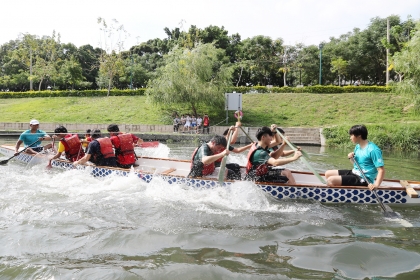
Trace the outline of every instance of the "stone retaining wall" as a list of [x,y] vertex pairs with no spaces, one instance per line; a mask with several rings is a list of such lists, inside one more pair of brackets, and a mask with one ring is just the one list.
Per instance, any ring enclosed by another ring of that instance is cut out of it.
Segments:
[[[181,141],[199,137],[202,141],[207,141],[215,134],[222,134],[229,126],[214,126],[210,127],[210,135],[196,134],[192,131],[188,132],[183,132],[173,133],[173,125],[147,125],[125,124],[118,124],[121,131],[128,132],[138,135],[145,140],[154,140],[165,141],[170,138],[174,141]],[[322,129],[318,128],[313,128],[283,127],[284,132],[289,138],[292,143],[303,145],[309,145],[324,146],[325,141],[322,135]],[[107,132],[107,124],[81,124],[59,123],[41,123],[39,128],[51,134],[57,126],[62,125],[66,127],[69,132],[83,134],[88,129],[99,129],[103,132]],[[29,123],[0,123],[0,135],[20,135],[21,132],[29,128]],[[257,141],[255,135],[258,127],[243,127],[244,131],[255,141]],[[247,136],[240,130],[238,139],[238,143],[244,144],[250,142]]]

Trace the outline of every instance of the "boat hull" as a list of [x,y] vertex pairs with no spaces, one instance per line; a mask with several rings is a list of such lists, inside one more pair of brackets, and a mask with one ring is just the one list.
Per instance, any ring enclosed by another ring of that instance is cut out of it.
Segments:
[[[306,199],[319,201],[323,203],[351,203],[374,204],[378,203],[373,193],[365,187],[355,186],[331,187],[319,183],[318,179],[311,173],[294,171],[293,174],[297,183],[296,185],[281,184],[262,182],[255,182],[256,186],[268,194],[278,199]],[[142,157],[137,160],[138,167],[130,169],[82,165],[77,168],[88,169],[93,176],[98,177],[103,177],[111,175],[126,176],[133,173],[145,182],[150,183],[154,177],[158,177],[171,184],[182,184],[190,187],[206,189],[220,186],[217,177],[211,178],[187,178],[190,166],[189,161],[171,159]],[[384,180],[380,189],[377,190],[377,194],[383,203],[392,204],[420,205],[420,199],[411,197],[398,180]],[[65,169],[71,169],[75,168],[72,164],[65,159],[52,160],[52,166],[56,168]],[[33,159],[32,155],[23,153],[14,158],[22,162],[27,163]],[[12,156],[14,152],[12,147],[7,146],[0,146],[0,153],[8,156]],[[408,181],[416,192],[420,195],[420,182],[414,181]],[[223,184],[224,188],[236,182],[227,180]]]

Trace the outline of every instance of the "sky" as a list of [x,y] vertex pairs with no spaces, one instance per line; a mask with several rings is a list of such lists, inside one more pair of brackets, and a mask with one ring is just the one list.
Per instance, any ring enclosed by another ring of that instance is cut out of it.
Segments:
[[351,31],[355,28],[366,29],[373,17],[385,18],[391,15],[399,15],[404,22],[409,14],[415,19],[420,19],[420,0],[256,0],[109,0],[1,0],[0,8],[2,12],[0,18],[0,45],[18,38],[20,33],[27,33],[39,36],[50,35],[54,32],[61,34],[61,43],[72,43],[79,47],[86,44],[103,48],[104,40],[101,36],[100,26],[97,22],[98,17],[104,18],[110,24],[114,18],[124,26],[128,36],[123,38],[125,49],[150,39],[167,37],[163,29],[167,27],[172,30],[177,27],[187,32],[191,24],[203,29],[210,25],[223,26],[230,34],[239,33],[243,39],[259,35],[269,36],[273,39],[282,38],[285,44],[292,45],[299,43],[308,45],[328,42],[330,37],[336,37]]

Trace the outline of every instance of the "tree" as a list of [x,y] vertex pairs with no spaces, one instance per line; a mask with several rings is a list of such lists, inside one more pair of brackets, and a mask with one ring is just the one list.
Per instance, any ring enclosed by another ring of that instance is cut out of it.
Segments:
[[98,77],[99,69],[99,58],[101,54],[102,54],[104,50],[97,48],[94,49],[91,45],[84,45],[78,48],[76,55],[78,61],[82,68],[82,74],[88,84],[89,82],[92,88],[97,88],[96,79]]
[[341,75],[342,77],[345,73],[346,74],[348,64],[349,63],[340,57],[336,59],[331,61],[331,66],[332,64],[331,70],[332,72],[336,72],[338,74],[339,80],[338,85],[341,86]]
[[19,46],[14,52],[13,56],[21,61],[26,66],[29,71],[29,77],[30,89],[32,92],[33,88],[33,82],[34,78],[33,73],[33,63],[35,55],[36,55],[39,48],[38,41],[37,37],[33,35],[27,34],[21,34],[21,37]]
[[[100,81],[105,78],[107,79],[107,84],[108,92],[107,96],[109,96],[111,87],[112,87],[114,78],[118,75],[123,74],[124,68],[124,62],[122,58],[123,43],[124,42],[121,37],[122,35],[127,34],[125,30],[123,25],[119,25],[118,21],[113,18],[112,23],[109,27],[105,20],[99,17],[98,22],[101,26],[100,30],[102,30],[104,34],[103,40],[104,46],[104,50],[101,54],[99,58],[99,73],[102,77],[97,81]],[[118,26],[114,26],[115,23]],[[115,45],[113,44],[115,39]]]
[[167,64],[159,69],[158,77],[149,83],[146,93],[152,102],[163,105],[188,104],[195,115],[199,105],[204,105],[211,106],[218,112],[224,105],[224,94],[227,88],[231,85],[232,69],[221,62],[226,60],[224,50],[218,49],[212,44],[200,44],[193,50],[177,48],[164,58]]
[[71,88],[74,89],[74,86],[78,84],[84,80],[84,78],[82,74],[82,67],[74,57],[70,57],[70,60],[67,60],[61,65],[60,70],[60,78],[63,82],[63,83],[67,85],[67,84],[71,85]]
[[126,87],[131,87],[131,82],[133,88],[139,88],[147,86],[147,81],[149,80],[150,76],[146,69],[142,66],[141,61],[141,57],[134,53],[131,57],[127,57],[124,62],[124,74],[119,77],[119,82]]
[[397,92],[403,93],[407,93],[414,97],[414,106],[416,113],[420,112],[420,44],[420,20],[416,24],[416,29],[412,33],[412,37],[410,41],[403,47],[402,51],[395,54],[393,59],[395,70],[403,74],[404,78],[400,83],[395,83]]

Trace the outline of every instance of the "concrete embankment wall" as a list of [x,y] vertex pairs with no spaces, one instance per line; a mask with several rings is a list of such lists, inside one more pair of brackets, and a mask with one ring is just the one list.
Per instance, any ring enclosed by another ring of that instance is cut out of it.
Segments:
[[[210,135],[204,134],[196,134],[195,131],[183,131],[180,129],[178,133],[173,133],[173,125],[149,125],[127,124],[118,124],[120,131],[126,132],[130,132],[140,137],[145,140],[152,140],[165,141],[171,138],[173,142],[191,140],[197,137],[204,141],[209,141],[214,134],[222,134],[230,126],[210,126]],[[283,127],[285,133],[293,143],[303,145],[309,145],[324,146],[325,141],[322,135],[322,128],[305,128]],[[40,129],[49,133],[53,132],[57,126],[62,125],[66,127],[69,132],[83,134],[88,129],[100,129],[103,134],[107,136],[107,124],[82,124],[60,123],[40,123]],[[23,131],[29,129],[29,123],[0,123],[0,135],[4,136],[19,135]],[[259,127],[243,127],[244,131],[256,142],[255,133]],[[240,130],[237,143],[245,144],[250,142],[247,136]]]

